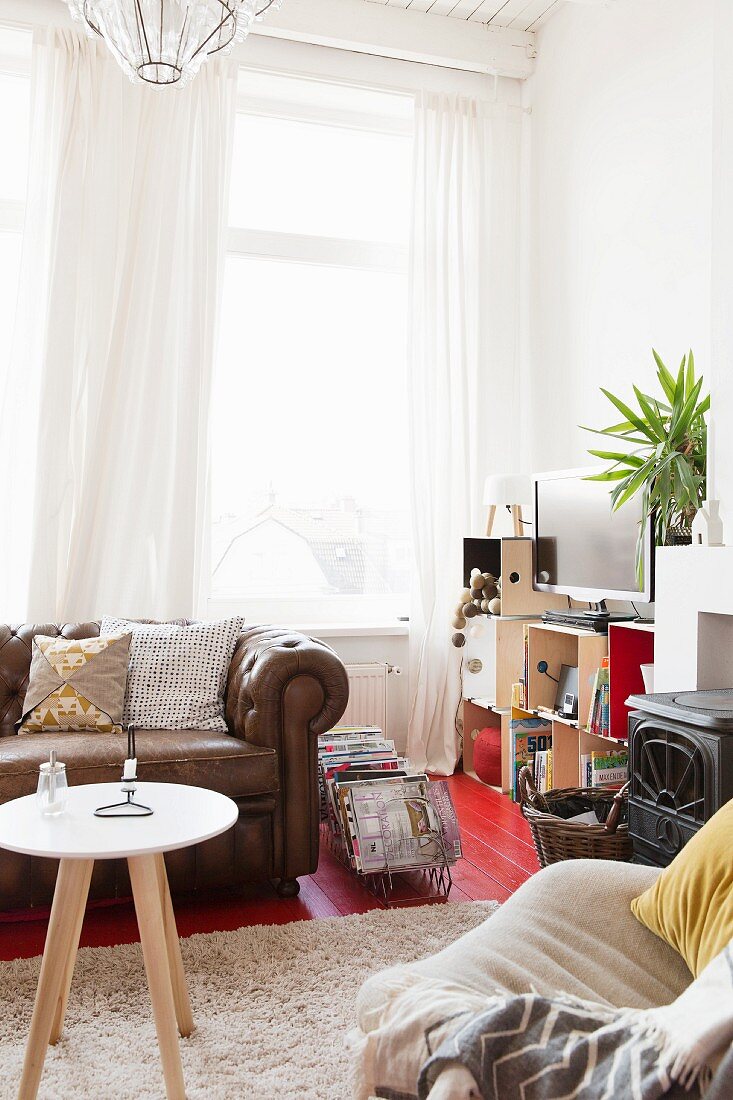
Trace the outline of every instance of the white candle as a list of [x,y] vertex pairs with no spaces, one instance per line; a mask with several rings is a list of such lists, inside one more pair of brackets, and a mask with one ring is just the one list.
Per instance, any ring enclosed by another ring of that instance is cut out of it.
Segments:
[[131,759],[127,758],[124,763],[123,779],[127,780],[136,778],[136,770],[137,762],[136,758]]

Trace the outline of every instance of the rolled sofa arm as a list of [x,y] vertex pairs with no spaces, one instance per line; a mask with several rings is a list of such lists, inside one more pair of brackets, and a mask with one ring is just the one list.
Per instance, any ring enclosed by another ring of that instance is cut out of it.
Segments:
[[234,735],[248,742],[276,750],[278,754],[280,789],[275,823],[273,875],[290,880],[315,871],[318,861],[318,839],[317,735],[328,730],[339,721],[347,705],[349,692],[347,675],[341,659],[324,643],[282,628],[256,625],[244,630],[238,642],[229,671],[226,699],[226,715],[228,727]]

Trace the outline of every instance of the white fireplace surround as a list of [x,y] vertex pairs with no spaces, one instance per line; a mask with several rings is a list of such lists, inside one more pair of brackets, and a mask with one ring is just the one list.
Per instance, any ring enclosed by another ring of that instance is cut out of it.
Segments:
[[669,692],[696,689],[733,688],[733,546],[705,547],[660,547],[656,553],[655,692]]

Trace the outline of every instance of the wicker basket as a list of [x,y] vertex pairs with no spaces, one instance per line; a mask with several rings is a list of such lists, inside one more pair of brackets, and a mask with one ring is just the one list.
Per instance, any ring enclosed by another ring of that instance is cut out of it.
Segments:
[[[569,859],[587,858],[626,861],[631,859],[633,852],[626,821],[628,808],[628,783],[615,795],[603,788],[576,788],[556,789],[541,795],[536,789],[530,769],[524,766],[519,772],[519,781],[522,812],[529,825],[541,866],[547,865]],[[571,822],[565,818],[593,809],[602,823],[598,824]]]

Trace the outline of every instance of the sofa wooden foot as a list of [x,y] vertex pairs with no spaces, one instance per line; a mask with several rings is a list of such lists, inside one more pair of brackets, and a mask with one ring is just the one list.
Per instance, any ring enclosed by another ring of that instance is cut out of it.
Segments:
[[300,885],[297,879],[292,879],[283,878],[279,882],[276,888],[279,896],[286,898],[298,896],[300,889]]

